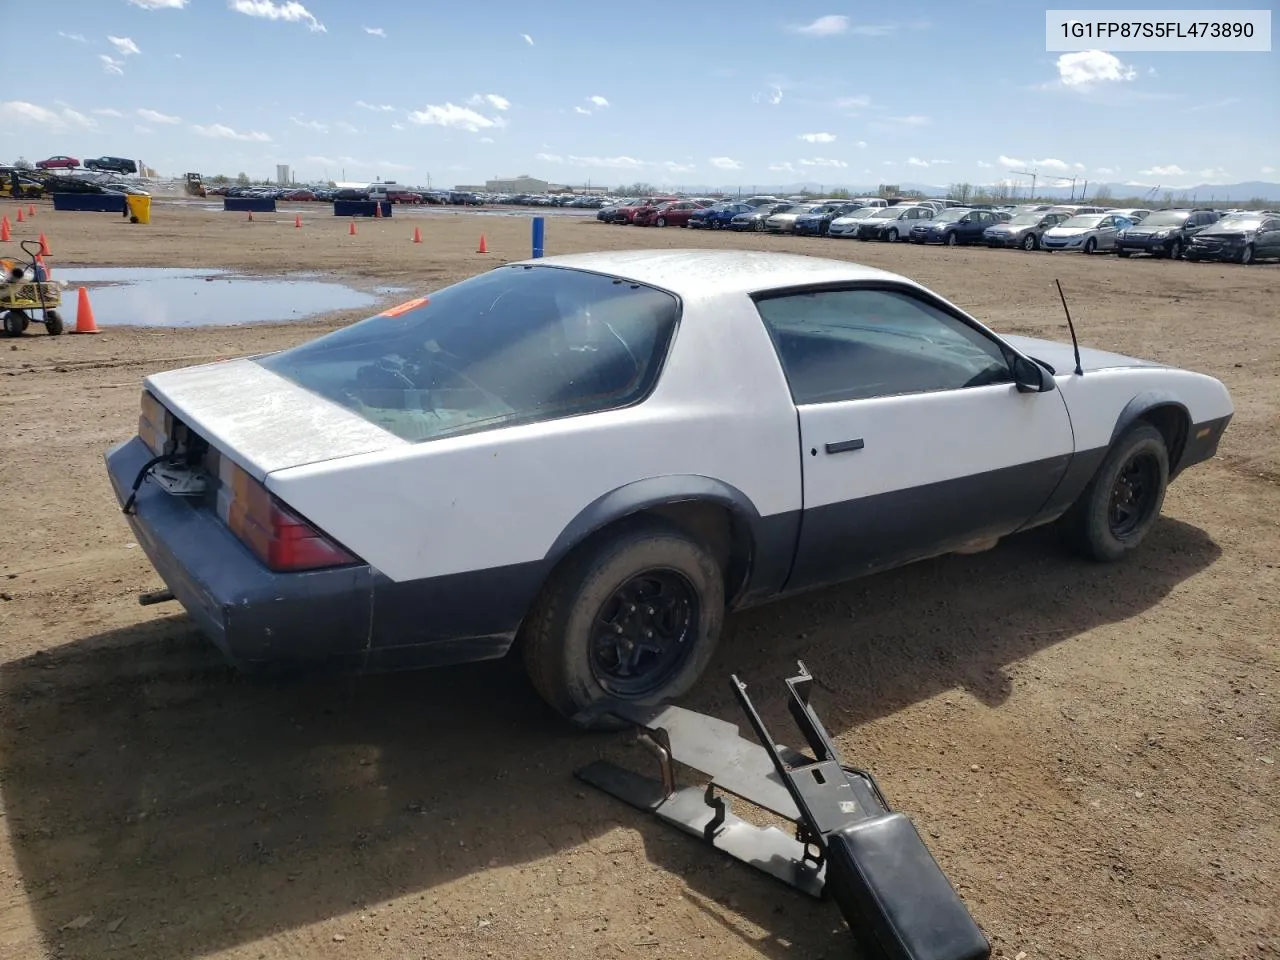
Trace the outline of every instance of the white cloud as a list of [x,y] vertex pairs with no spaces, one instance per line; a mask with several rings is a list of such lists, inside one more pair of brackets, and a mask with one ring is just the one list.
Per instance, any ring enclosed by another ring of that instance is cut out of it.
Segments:
[[1127,81],[1133,80],[1137,75],[1135,69],[1122,63],[1116,56],[1101,50],[1088,50],[1065,53],[1057,58],[1056,65],[1059,72],[1059,82],[1061,86],[1088,89],[1099,83]]
[[610,106],[609,101],[602,96],[594,95],[586,98],[597,107],[602,108]]
[[979,160],[976,165],[980,168],[990,168],[994,165],[985,161]]
[[582,115],[591,115],[591,111],[583,107],[579,106],[575,106],[574,109],[575,113]]
[[120,111],[114,108],[99,108],[94,110],[91,112],[97,115],[119,118],[123,118],[124,114]]
[[548,153],[539,153],[535,155],[534,159],[542,162],[551,163],[563,163],[564,159],[562,156]]
[[764,103],[770,105],[777,105],[781,103],[783,99],[783,92],[781,88],[776,86],[772,86],[767,90],[762,92],[758,92],[752,95],[752,101],[756,103]]
[[306,23],[312,32],[327,32],[325,27],[302,3],[292,0],[277,4],[271,0],[228,0],[228,5],[231,10],[250,17],[294,23]]
[[396,109],[393,105],[383,104],[380,105],[368,103],[362,100],[356,100],[356,106],[366,110],[382,112],[392,112]]
[[376,168],[391,171],[409,171],[410,166],[383,160],[369,160],[346,156],[335,157],[317,156],[306,156],[305,162],[321,166],[362,168]]
[[1224,181],[1230,179],[1231,174],[1221,167],[1209,168],[1203,169],[1198,172],[1198,176],[1207,181]]
[[448,103],[441,105],[429,105],[422,110],[410,112],[407,118],[414,123],[422,125],[433,125],[473,132],[503,126],[505,122],[498,118],[490,118],[464,106]]
[[353,134],[358,132],[357,128],[353,125],[345,121],[338,121],[333,124],[334,128],[344,133]]
[[820,157],[809,159],[802,159],[798,161],[801,166],[810,167],[845,168],[849,165],[845,162],[840,160]]
[[1101,167],[1094,170],[1094,174],[1101,176],[1113,176],[1119,172],[1116,168]]
[[305,121],[297,117],[290,117],[291,122],[300,127],[310,129],[320,133],[327,133],[329,129],[327,125],[315,120]]
[[168,9],[183,9],[190,0],[128,0],[129,3],[140,8],[149,10]]
[[1024,167],[1028,165],[1025,160],[1004,155],[998,156],[998,162],[1001,166],[1008,167]]
[[867,108],[871,106],[871,98],[867,95],[854,96],[838,98],[835,102],[836,109],[847,110],[858,110]]
[[134,132],[138,134],[149,135],[155,132],[150,128],[140,124],[135,124],[133,128]]
[[221,124],[203,125],[193,124],[190,129],[197,134],[206,138],[256,142],[271,142],[271,136],[261,132],[238,132],[232,128]]
[[663,166],[669,173],[686,173],[693,172],[696,168],[696,164],[684,164],[673,161],[664,161]]
[[100,54],[99,58],[103,65],[104,72],[111,75],[123,75],[123,65],[125,63],[121,60],[117,60],[106,54]]
[[823,143],[832,143],[837,139],[836,135],[825,132],[818,132],[798,135],[798,139],[814,144]]
[[139,108],[136,112],[139,117],[152,123],[167,124],[177,124],[181,122],[181,118],[176,116],[167,115],[154,110],[143,108]]
[[529,45],[532,46],[534,45],[534,40],[529,34],[525,33],[526,34],[521,34],[522,39]]
[[480,143],[491,144],[495,142],[493,138],[485,136],[487,137],[481,137],[479,140]]
[[1046,158],[1044,159],[1032,159],[1031,164],[1032,168],[1044,168],[1051,171],[1064,172],[1070,169],[1069,164],[1061,160],[1054,158]]
[[796,168],[789,162],[780,162],[778,163],[770,164],[767,170],[778,172],[787,172],[794,173]]
[[908,158],[907,163],[910,166],[925,168],[929,167],[930,163],[927,161],[913,156]]
[[867,149],[867,142],[861,140],[856,142],[856,147],[859,149]]
[[390,125],[392,129],[399,131],[403,131],[408,128],[403,124],[398,122],[394,122]]
[[807,35],[819,37],[837,35],[847,32],[850,26],[849,17],[842,15],[826,15],[818,18],[806,25],[793,28],[796,32]]
[[897,124],[916,127],[928,125],[932,123],[931,117],[911,114],[911,115],[888,117],[887,119],[891,122]]
[[362,28],[364,32],[370,35],[385,38],[386,36],[385,28],[364,26]]
[[1276,168],[1269,166],[1264,166],[1260,168],[1260,173],[1265,174],[1271,174],[1276,172]]
[[1147,176],[1183,176],[1188,174],[1189,172],[1174,164],[1168,165],[1158,165],[1142,170],[1138,170],[1139,174]]
[[131,38],[123,37],[108,36],[108,40],[122,56],[136,55],[140,54],[140,50],[137,45]]
[[722,156],[718,157],[709,158],[708,162],[711,166],[721,170],[738,170],[742,168],[741,162],[731,158]]
[[480,94],[478,93],[469,98],[468,103],[474,106],[490,106],[495,109],[502,111],[508,110],[511,105],[510,101],[500,95],[494,94]]
[[57,31],[57,36],[80,43],[87,43],[87,38],[81,34],[71,34],[61,31]]
[[25,101],[15,100],[0,102],[0,120],[15,123],[30,123],[53,130],[61,130],[73,125],[89,130],[97,127],[96,121],[73,109],[64,105],[60,111],[44,107]]
[[182,54],[180,53],[174,53],[170,56],[175,59],[182,59]]
[[641,168],[647,165],[646,162],[627,156],[605,157],[588,156],[584,157],[569,155],[568,162],[577,166],[632,170]]

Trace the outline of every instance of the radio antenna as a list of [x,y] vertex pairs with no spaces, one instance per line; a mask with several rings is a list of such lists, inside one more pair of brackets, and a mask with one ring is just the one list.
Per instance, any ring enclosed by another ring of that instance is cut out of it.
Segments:
[[1069,330],[1071,335],[1074,353],[1075,363],[1075,374],[1080,377],[1083,373],[1080,355],[1080,350],[1078,341],[1067,302],[1060,283],[1056,277],[1055,282],[1066,317]]

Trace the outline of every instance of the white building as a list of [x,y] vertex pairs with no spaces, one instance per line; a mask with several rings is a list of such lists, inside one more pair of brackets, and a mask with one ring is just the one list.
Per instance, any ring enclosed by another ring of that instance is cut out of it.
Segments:
[[281,186],[286,186],[292,184],[292,177],[290,167],[286,164],[277,165],[277,184]]

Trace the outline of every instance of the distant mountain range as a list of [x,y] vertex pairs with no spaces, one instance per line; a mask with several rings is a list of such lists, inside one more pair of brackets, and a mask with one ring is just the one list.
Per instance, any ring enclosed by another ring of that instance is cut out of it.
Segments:
[[[1184,187],[1153,186],[1113,182],[1088,184],[1086,200],[1093,198],[1100,189],[1107,191],[1111,198],[1145,198],[1152,204],[1164,204],[1167,194],[1173,202],[1224,203],[1229,201],[1244,202],[1256,199],[1280,203],[1280,183],[1251,181],[1231,184],[1206,184]],[[785,196],[802,192],[830,192],[843,189],[855,195],[875,195],[880,185],[853,184],[809,181],[780,184],[763,184],[740,187],[716,187],[708,184],[680,185],[681,191],[687,193],[727,192],[746,196],[754,193]],[[945,197],[951,189],[949,185],[903,182],[898,184],[901,191],[919,192],[928,196]],[[1067,200],[1072,197],[1071,187],[1054,187],[1037,185],[1036,197]],[[1075,200],[1081,200],[1082,181],[1075,188]],[[1022,184],[1017,195],[1025,199],[1028,185]],[[990,185],[973,184],[974,189],[991,189]]]

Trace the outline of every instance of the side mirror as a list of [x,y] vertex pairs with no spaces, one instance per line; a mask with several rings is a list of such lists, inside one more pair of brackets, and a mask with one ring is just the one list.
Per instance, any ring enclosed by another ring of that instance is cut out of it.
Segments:
[[1016,386],[1019,391],[1024,393],[1035,392],[1050,392],[1056,389],[1056,382],[1051,374],[1046,369],[1035,362],[1018,355],[1013,362],[1013,373]]

